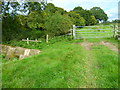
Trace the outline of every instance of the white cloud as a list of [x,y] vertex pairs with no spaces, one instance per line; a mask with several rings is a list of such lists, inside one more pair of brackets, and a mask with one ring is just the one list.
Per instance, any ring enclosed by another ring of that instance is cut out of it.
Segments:
[[118,7],[113,7],[115,8],[112,8],[106,11],[106,12],[108,16],[110,21],[118,18]]

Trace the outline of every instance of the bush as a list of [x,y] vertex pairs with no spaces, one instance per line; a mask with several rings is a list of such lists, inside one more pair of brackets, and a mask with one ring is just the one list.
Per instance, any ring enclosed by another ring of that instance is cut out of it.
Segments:
[[19,30],[19,32],[14,32],[13,34],[12,30],[8,29],[9,30],[6,30],[10,32],[3,33],[2,38],[3,43],[4,42],[12,40],[19,40],[26,39],[27,38],[32,39],[45,38],[45,34],[43,30]]
[[25,35],[22,37],[26,38],[35,39],[41,38],[45,38],[45,34],[43,30],[38,30],[35,29],[31,30],[27,30],[25,34],[22,33],[22,35]]
[[47,34],[49,34],[51,36],[57,36],[66,34],[70,29],[71,27],[72,29],[72,23],[69,17],[64,15],[56,14],[52,16],[51,16],[47,19],[45,23],[45,27],[47,30]]
[[[8,16],[3,18],[2,21],[2,42],[6,42],[12,40],[19,40],[27,38],[34,39],[43,38],[45,37],[44,30],[41,29],[43,29],[42,26],[38,26],[41,25],[41,22],[38,23],[40,24],[36,27],[31,27],[30,29],[30,25],[28,28],[26,21],[27,22],[26,18],[22,16],[21,17],[19,16],[15,16],[13,17],[9,15]],[[40,18],[39,20],[37,16],[37,20],[35,17],[36,22],[38,20],[39,22]],[[34,19],[32,22],[35,23]],[[23,21],[20,20],[24,19],[23,20]],[[21,23],[22,21],[22,25]],[[20,18],[22,19],[19,19]]]

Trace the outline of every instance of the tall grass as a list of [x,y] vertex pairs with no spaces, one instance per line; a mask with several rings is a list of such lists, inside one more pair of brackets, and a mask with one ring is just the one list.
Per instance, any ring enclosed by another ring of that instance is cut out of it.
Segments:
[[[3,70],[2,76],[3,84],[3,88],[79,88],[83,87],[88,84],[87,80],[92,80],[88,76],[86,80],[86,70],[90,70],[91,69],[91,74],[94,78],[94,83],[97,85],[92,88],[117,88],[118,86],[118,69],[117,65],[118,67],[117,61],[118,63],[118,59],[117,53],[112,51],[108,48],[104,46],[93,46],[89,52],[78,43],[79,41],[82,42],[81,40],[70,41],[67,39],[55,39],[59,41],[55,41],[54,43],[54,39],[49,45],[51,46],[46,46],[42,49],[43,51],[38,55],[33,56],[25,59],[23,60],[15,60],[4,62],[3,63],[3,67],[2,72]],[[93,61],[90,68],[88,67],[86,68],[86,62],[90,60]],[[93,81],[89,81],[89,83],[91,82]]]
[[84,69],[82,68],[84,64],[84,62],[82,58],[83,57],[82,50],[83,52],[82,47],[81,47],[77,45],[66,44],[62,42],[61,44],[60,42],[55,44],[51,47],[48,48],[43,52],[39,55],[34,56],[20,61],[15,61],[3,64],[3,87],[11,88],[31,88],[29,87],[36,88],[57,88],[61,87],[64,88],[75,87],[79,87],[83,82],[84,84],[83,75],[83,71]]
[[114,52],[110,50],[106,47],[101,45],[97,46],[94,46],[92,47],[93,53],[96,59],[96,63],[93,67],[94,69],[93,68],[96,78],[96,82],[98,86],[98,88],[118,88],[118,53],[116,52]]

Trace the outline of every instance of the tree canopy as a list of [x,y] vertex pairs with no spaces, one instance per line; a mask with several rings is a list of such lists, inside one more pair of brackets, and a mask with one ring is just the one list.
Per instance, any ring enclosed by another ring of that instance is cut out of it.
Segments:
[[[94,25],[98,23],[98,21],[107,21],[108,18],[104,11],[99,7],[93,7],[93,8],[89,10],[85,10],[81,7],[80,6],[76,7],[72,10],[68,12],[62,8],[61,7],[57,7],[52,3],[40,2],[25,2],[21,3],[17,2],[2,2],[2,15],[3,37],[3,41],[7,41],[15,39],[19,40],[27,37],[36,38],[44,37],[47,34],[45,33],[49,33],[52,36],[54,36],[66,34],[72,25],[73,24],[77,26],[92,25]],[[9,37],[10,36],[12,37]]]
[[79,26],[84,26],[85,24],[85,19],[79,15],[79,14],[74,11],[70,11],[69,13],[68,11],[68,16],[70,17],[74,24],[74,25]]
[[78,16],[81,16],[85,21],[85,25],[93,25],[97,24],[95,16],[93,15],[92,14],[90,10],[85,10],[81,7],[79,6],[77,7],[76,7],[72,10],[76,13],[80,15]]
[[72,22],[68,16],[57,14],[54,15],[48,18],[46,22],[45,23],[45,27],[47,31],[46,32],[50,35],[54,36],[59,35],[63,35],[67,33],[70,29],[71,27],[72,29]]
[[104,10],[99,7],[94,7],[90,9],[90,10],[92,14],[92,16],[93,14],[98,21],[103,21],[103,22],[107,21],[108,17],[107,14],[103,11]]

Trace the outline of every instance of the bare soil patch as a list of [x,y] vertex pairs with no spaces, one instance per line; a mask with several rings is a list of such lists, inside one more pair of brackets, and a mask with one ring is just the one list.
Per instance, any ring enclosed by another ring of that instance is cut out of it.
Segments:
[[76,43],[76,44],[80,44],[82,46],[87,50],[90,50],[92,48],[90,47],[94,45],[94,43],[90,43],[85,41],[85,42],[80,43]]
[[112,50],[118,52],[118,48],[111,43],[109,42],[104,41],[100,42],[100,45],[104,45],[111,49]]

